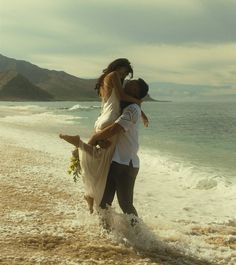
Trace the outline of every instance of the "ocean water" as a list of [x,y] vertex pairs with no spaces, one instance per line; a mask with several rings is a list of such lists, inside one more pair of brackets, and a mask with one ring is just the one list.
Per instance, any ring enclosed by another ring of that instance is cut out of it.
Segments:
[[[236,242],[236,137],[236,104],[220,102],[144,102],[142,108],[151,121],[147,129],[140,123],[140,149],[139,154],[141,162],[140,171],[136,181],[134,202],[141,218],[149,226],[159,235],[172,243],[177,243],[198,256],[212,260],[216,258],[219,263],[214,264],[234,264],[235,259],[234,252],[236,243],[229,245],[206,245],[206,235],[203,231],[210,226],[217,227],[215,237]],[[37,129],[38,133],[47,133],[56,139],[58,133],[79,134],[85,139],[89,138],[93,130],[94,123],[100,112],[100,102],[30,102],[24,103],[0,102],[0,120],[12,126],[27,127],[28,131]],[[60,151],[60,147],[50,146]],[[48,144],[45,148],[49,148]]]
[[[149,118],[150,124],[148,128],[140,125],[140,150],[145,150],[149,152],[158,152],[171,159],[175,162],[183,163],[183,164],[205,170],[207,174],[211,173],[231,181],[236,181],[236,143],[235,139],[236,131],[236,104],[227,102],[183,102],[179,103],[169,102],[144,102],[143,109]],[[0,107],[8,106],[14,110],[19,108],[22,112],[34,115],[34,119],[38,115],[39,119],[44,116],[55,121],[50,125],[56,125],[56,120],[60,119],[60,127],[64,120],[66,122],[61,129],[72,134],[78,134],[87,139],[91,134],[93,130],[93,126],[100,112],[100,102],[94,102],[31,102],[24,103],[0,102]],[[19,117],[18,122],[24,119],[27,123],[27,115]],[[17,116],[11,119],[17,122]],[[51,128],[43,128],[47,130]]]

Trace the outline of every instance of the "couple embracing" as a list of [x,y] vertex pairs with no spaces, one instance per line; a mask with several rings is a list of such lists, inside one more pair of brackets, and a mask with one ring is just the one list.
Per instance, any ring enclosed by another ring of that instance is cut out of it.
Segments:
[[138,140],[138,127],[141,117],[143,120],[144,126],[148,126],[148,119],[141,109],[141,104],[142,100],[147,94],[148,90],[148,86],[143,79],[131,80],[124,80],[128,76],[133,77],[133,70],[129,61],[123,57],[110,63],[98,80],[96,86],[99,95],[102,99],[102,110],[100,115],[95,123],[95,132],[87,143],[81,140],[78,135],[74,136],[60,134],[60,138],[72,144],[78,148],[82,178],[85,186],[85,198],[89,206],[90,211],[92,214],[94,205],[97,210],[104,209],[112,205],[116,193],[119,205],[124,213],[138,216],[137,212],[133,204],[133,191],[136,177],[139,170],[139,159],[137,155],[139,145]]

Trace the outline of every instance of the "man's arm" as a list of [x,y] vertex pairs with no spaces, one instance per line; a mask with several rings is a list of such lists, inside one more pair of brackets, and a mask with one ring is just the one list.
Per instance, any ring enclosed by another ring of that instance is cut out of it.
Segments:
[[95,145],[96,145],[98,141],[106,140],[111,137],[121,132],[125,132],[129,130],[133,125],[137,123],[138,120],[140,107],[139,107],[133,103],[126,108],[118,119],[112,124],[101,131],[94,134],[89,141],[88,144]]
[[124,131],[124,129],[121,125],[117,123],[114,123],[109,126],[105,128],[101,131],[98,132],[93,135],[92,136],[89,141],[88,144],[92,145],[96,145],[97,141],[106,140],[111,137],[123,131]]

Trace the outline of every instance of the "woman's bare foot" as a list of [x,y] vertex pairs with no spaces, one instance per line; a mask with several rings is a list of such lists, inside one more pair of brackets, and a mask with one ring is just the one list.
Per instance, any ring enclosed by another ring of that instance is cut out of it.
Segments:
[[74,136],[59,134],[59,136],[62,140],[63,139],[69,143],[77,147],[79,146],[80,140],[80,136],[78,135]]
[[94,213],[93,212],[93,209],[94,199],[91,197],[87,195],[85,195],[84,198],[86,201],[89,207],[90,214]]

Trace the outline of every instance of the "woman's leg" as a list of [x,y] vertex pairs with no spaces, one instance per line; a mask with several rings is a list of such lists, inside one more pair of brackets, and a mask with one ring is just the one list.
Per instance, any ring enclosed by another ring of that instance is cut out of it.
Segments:
[[93,208],[94,204],[94,198],[88,195],[85,195],[84,198],[86,201],[88,205],[90,213],[92,214],[94,210]]
[[[59,137],[64,140],[71,144],[75,145],[77,148],[80,147],[84,150],[91,155],[93,155],[95,152],[94,148],[96,147],[87,144],[82,141],[81,142],[80,136],[73,136],[60,134]],[[94,198],[87,194],[84,197],[84,198],[86,201],[87,202],[90,213],[92,214],[94,210],[93,211],[94,202]],[[78,149],[75,149],[73,152],[73,156],[74,156],[79,159],[79,154]]]
[[86,143],[81,140],[79,135],[74,136],[59,134],[59,137],[69,143],[83,150],[91,155],[96,156],[97,154],[97,149],[96,147]]
[[80,143],[80,136],[78,135],[74,136],[59,134],[59,137],[62,139],[75,146],[78,147]]

